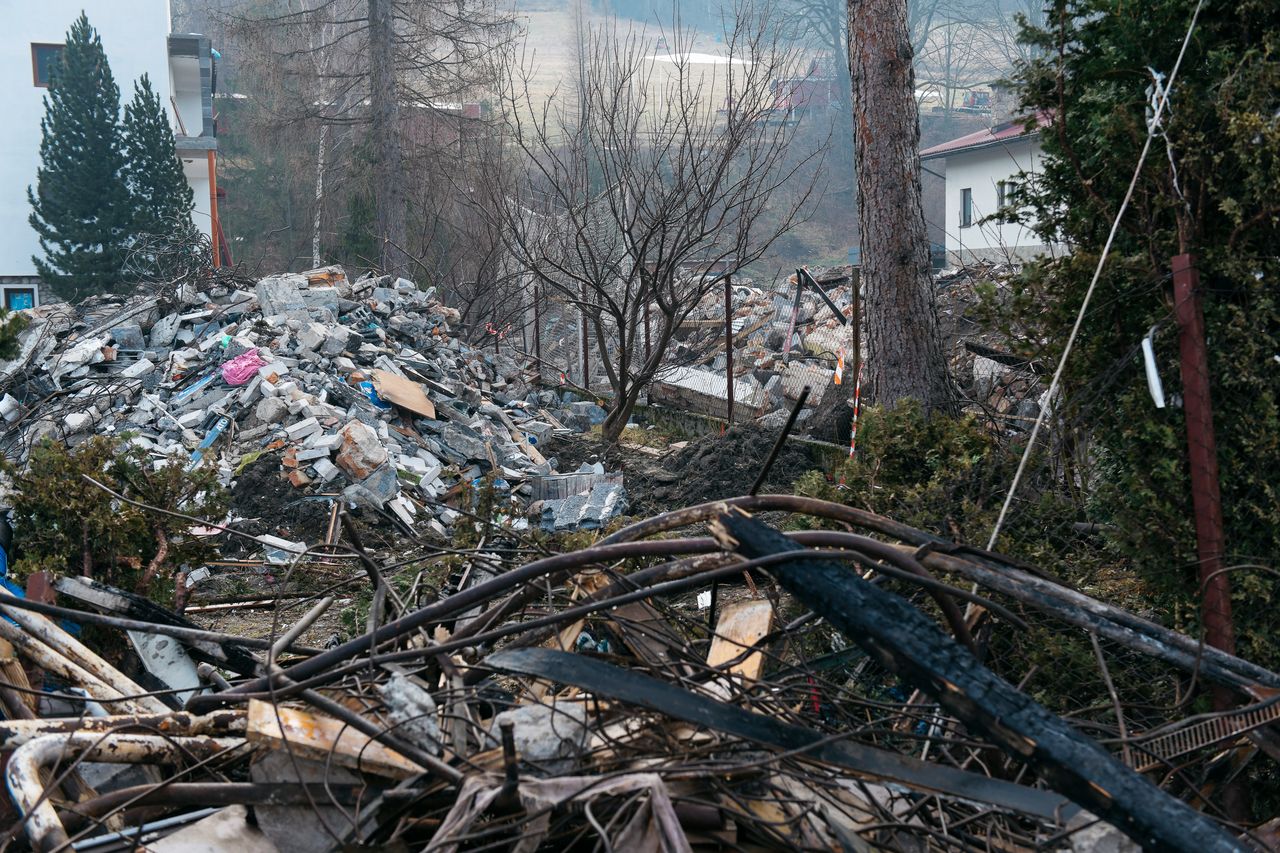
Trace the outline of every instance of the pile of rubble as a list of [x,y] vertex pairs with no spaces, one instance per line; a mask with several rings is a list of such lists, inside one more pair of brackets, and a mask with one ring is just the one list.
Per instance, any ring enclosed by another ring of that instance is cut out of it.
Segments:
[[[290,483],[304,493],[327,494],[392,518],[410,532],[448,537],[461,516],[458,501],[467,488],[484,478],[511,500],[512,524],[527,525],[525,514],[546,527],[596,526],[625,509],[625,494],[618,480],[590,470],[579,477],[559,475],[540,449],[556,431],[585,431],[605,416],[595,402],[536,388],[522,364],[505,354],[474,349],[449,332],[459,314],[408,280],[371,276],[349,283],[340,267],[266,277],[254,284],[212,283],[201,293],[188,286],[157,295],[43,307],[34,311],[17,359],[0,367],[1,448],[18,462],[41,437],[74,443],[91,434],[122,435],[162,463],[214,466],[223,485],[230,485],[239,469],[265,452],[279,453]],[[303,543],[280,539],[263,545],[297,553]]]
[[[577,551],[539,553],[515,531],[479,550],[447,547],[410,560],[369,561],[347,581],[373,592],[367,631],[325,650],[307,647],[299,639],[335,602],[334,591],[277,605],[277,628],[265,640],[199,630],[103,584],[68,577],[54,584],[62,605],[0,593],[0,748],[13,809],[5,819],[6,838],[36,850],[149,850],[158,853],[310,853],[353,849],[872,850],[1242,850],[1276,836],[1274,821],[1247,832],[1220,816],[1221,780],[1245,772],[1273,779],[1279,675],[1050,580],[1043,572],[989,552],[974,552],[862,509],[791,496],[765,494],[687,507],[633,523]],[[131,676],[63,628],[71,623],[145,639],[158,665]],[[1236,711],[1190,716],[1183,687],[1200,681],[1230,691],[1246,704]],[[426,596],[391,581],[446,559],[463,561],[463,577]],[[1081,633],[1092,637],[1099,671],[1069,656]],[[759,519],[787,517],[815,528],[781,533]],[[1045,678],[1062,668],[1072,682],[1047,691]]]
[[[847,267],[798,272],[765,288],[742,282],[732,287],[731,326],[733,337],[733,389],[735,421],[764,418],[784,418],[805,387],[813,391],[797,420],[802,425],[827,393],[839,393],[845,370],[852,371],[851,334],[848,323],[853,314],[853,268]],[[676,366],[662,372],[649,392],[649,401],[715,417],[725,418],[728,396],[725,315],[725,296],[718,291],[708,296],[680,326],[672,359]]]

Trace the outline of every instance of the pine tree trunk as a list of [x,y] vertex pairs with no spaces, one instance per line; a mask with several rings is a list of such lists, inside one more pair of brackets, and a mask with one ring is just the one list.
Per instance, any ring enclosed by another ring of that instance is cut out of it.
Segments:
[[405,205],[402,193],[402,176],[399,124],[399,108],[395,74],[395,43],[393,0],[368,0],[371,128],[374,152],[373,185],[375,201],[375,225],[380,246],[380,262],[384,272],[393,275],[403,275],[406,270],[405,248],[406,244]]
[[850,70],[852,83],[862,260],[862,274],[866,335],[866,389],[876,402],[891,406],[904,397],[920,401],[926,412],[951,409],[951,387],[939,334],[921,197],[918,112],[914,96],[913,52],[908,31],[905,0],[848,0]]

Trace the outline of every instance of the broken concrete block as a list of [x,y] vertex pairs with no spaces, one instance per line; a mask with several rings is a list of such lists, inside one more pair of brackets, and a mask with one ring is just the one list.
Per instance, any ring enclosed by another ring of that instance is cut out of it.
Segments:
[[255,537],[258,542],[271,548],[275,548],[297,554],[303,553],[307,550],[305,542],[295,542],[272,535],[263,534]]
[[174,341],[181,323],[181,318],[179,314],[173,313],[162,318],[152,326],[149,336],[150,345],[154,348],[171,347]]
[[69,432],[76,433],[86,430],[92,426],[93,422],[93,416],[86,412],[74,412],[64,417],[64,423]]
[[490,735],[499,743],[501,726],[504,722],[512,722],[516,751],[521,759],[538,765],[541,769],[554,775],[568,770],[585,749],[587,741],[586,708],[580,703],[556,702],[550,705],[535,704],[521,706],[501,712],[494,717]]
[[18,400],[6,392],[0,400],[0,417],[3,417],[6,422],[11,422],[17,419],[21,413],[22,407]]
[[298,335],[298,344],[301,349],[318,352],[329,336],[328,328],[321,323],[311,322],[303,326]]
[[312,462],[319,459],[327,459],[331,453],[328,449],[320,448],[311,448],[296,451],[295,458],[301,463]]
[[395,498],[400,492],[397,471],[391,465],[385,465],[376,469],[359,484],[373,494],[380,503],[380,506]]
[[320,433],[313,436],[307,440],[306,447],[311,448],[322,448],[330,452],[340,448],[344,440],[342,433]]
[[277,424],[283,420],[288,408],[279,397],[262,397],[253,411],[262,424]]
[[441,754],[443,747],[441,733],[437,719],[437,705],[427,690],[402,673],[393,673],[386,683],[376,687],[387,710],[387,714],[396,731],[401,733],[417,746],[433,754]]
[[347,487],[342,494],[344,499],[359,506],[380,510],[384,508],[388,501],[393,500],[399,493],[399,485],[395,470],[389,465],[384,465],[359,482]]
[[311,484],[311,479],[301,470],[295,469],[288,473],[288,479],[295,488],[301,488]]
[[256,294],[263,316],[269,316],[287,313],[291,311],[305,310],[307,307],[300,290],[307,285],[306,277],[293,274],[283,274],[268,277],[259,281],[255,289]]
[[463,462],[488,459],[484,442],[473,432],[453,424],[442,424],[440,434],[440,440],[441,450],[455,462]]
[[144,350],[146,346],[140,325],[131,323],[125,323],[111,329],[111,335],[117,347],[126,350]]
[[365,479],[377,468],[387,462],[389,455],[374,430],[359,421],[352,421],[341,430],[342,442],[336,461],[341,468],[353,477],[359,480]]
[[336,317],[340,312],[338,288],[333,287],[311,287],[301,291],[301,296],[309,310],[326,309]]
[[120,376],[127,378],[140,378],[154,371],[156,366],[150,359],[143,358],[121,371]]
[[339,327],[329,330],[324,341],[320,347],[321,354],[331,357],[336,357],[346,350],[350,339],[350,334],[346,327]]
[[317,475],[322,481],[326,483],[330,482],[339,475],[340,469],[330,461],[327,456],[315,460],[312,465]]
[[321,430],[321,426],[316,418],[308,418],[284,428],[290,440],[295,441],[299,440]]

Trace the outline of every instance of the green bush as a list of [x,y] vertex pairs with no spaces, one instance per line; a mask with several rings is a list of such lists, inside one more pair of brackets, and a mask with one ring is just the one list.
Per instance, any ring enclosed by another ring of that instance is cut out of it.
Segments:
[[6,463],[5,470],[14,483],[13,508],[16,550],[20,555],[13,568],[20,578],[37,570],[90,576],[107,583],[133,589],[157,601],[170,601],[181,607],[181,590],[175,591],[175,571],[211,558],[216,552],[210,541],[192,534],[190,521],[141,508],[117,499],[84,478],[89,476],[121,495],[144,504],[216,521],[224,516],[230,499],[210,469],[187,473],[180,463],[154,467],[148,453],[97,435],[73,448],[46,439],[33,448],[26,471]]

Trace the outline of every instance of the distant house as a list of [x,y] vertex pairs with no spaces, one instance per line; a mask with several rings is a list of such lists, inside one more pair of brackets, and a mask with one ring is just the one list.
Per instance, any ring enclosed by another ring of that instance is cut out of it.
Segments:
[[1045,252],[1047,247],[1032,230],[1022,223],[1002,220],[997,213],[1015,197],[1021,174],[1035,174],[1042,166],[1040,131],[1049,124],[1048,115],[1040,114],[1032,130],[1026,130],[1023,120],[1012,120],[924,149],[920,155],[923,166],[934,171],[945,161],[945,244],[948,262],[955,264],[1028,258]]
[[20,308],[40,304],[39,282],[31,257],[41,253],[36,233],[28,224],[27,187],[36,184],[44,95],[48,86],[49,70],[63,48],[66,31],[83,10],[100,35],[124,104],[132,97],[134,81],[146,72],[169,113],[184,171],[195,195],[194,223],[214,243],[216,259],[220,259],[221,240],[217,217],[216,156],[217,146],[212,107],[213,55],[209,40],[199,35],[170,34],[170,12],[168,0],[44,0],[38,3],[5,3],[4,26],[0,33],[0,113],[6,122],[0,137],[0,299],[5,307]]

